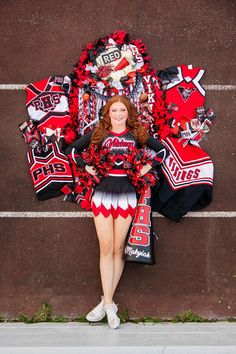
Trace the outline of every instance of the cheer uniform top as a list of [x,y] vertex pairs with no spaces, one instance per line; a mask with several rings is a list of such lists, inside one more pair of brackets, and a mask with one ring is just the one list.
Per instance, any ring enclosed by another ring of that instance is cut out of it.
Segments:
[[68,98],[64,88],[67,83],[69,86],[70,79],[66,76],[51,76],[47,78],[47,79],[32,83],[26,86],[27,99],[26,100],[26,107],[28,111],[30,118],[34,123],[40,131],[42,133],[47,135],[47,129],[55,130],[56,128],[61,129],[65,127],[69,123],[70,119],[69,106],[68,102]]
[[60,147],[56,141],[46,145],[42,149],[38,150],[33,148],[29,151],[27,155],[30,168],[30,172],[38,200],[43,200],[58,196],[63,194],[63,189],[65,186],[69,186],[73,184],[73,180],[72,171],[67,156],[61,152]]
[[[127,129],[119,134],[111,131],[109,133],[99,146],[108,148],[115,156],[114,166],[112,170],[108,173],[108,177],[104,177],[94,190],[91,207],[94,214],[96,217],[100,212],[106,217],[112,215],[115,219],[119,215],[125,218],[129,215],[134,216],[137,203],[137,198],[135,188],[130,181],[123,166],[124,159],[123,155],[133,148],[139,148],[140,146],[137,140],[131,132]],[[66,149],[66,154],[71,155],[72,159],[80,166],[84,166],[85,164],[82,158],[77,155],[88,147],[91,141],[92,131],[76,141]],[[164,161],[168,154],[167,150],[161,142],[150,136],[147,140],[147,147],[155,152],[152,162],[153,167],[155,167]]]
[[200,82],[201,79],[204,74],[204,70],[200,68],[196,68],[191,65],[181,65],[177,67],[178,71],[177,78],[168,84],[166,88],[166,103],[172,106],[173,110],[172,115],[174,117],[176,122],[181,122],[182,119],[185,118],[190,121],[191,119],[195,118],[196,114],[196,108],[204,106],[205,98],[205,91]]

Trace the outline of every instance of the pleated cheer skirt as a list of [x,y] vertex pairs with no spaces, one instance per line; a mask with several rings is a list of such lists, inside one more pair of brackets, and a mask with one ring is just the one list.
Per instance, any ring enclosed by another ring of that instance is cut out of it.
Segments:
[[91,208],[95,216],[99,215],[100,213],[107,217],[111,215],[115,218],[119,216],[126,218],[129,216],[134,217],[137,204],[137,197],[136,193],[135,188],[129,180],[127,176],[121,177],[112,176],[108,176],[103,179],[95,188],[92,198]]

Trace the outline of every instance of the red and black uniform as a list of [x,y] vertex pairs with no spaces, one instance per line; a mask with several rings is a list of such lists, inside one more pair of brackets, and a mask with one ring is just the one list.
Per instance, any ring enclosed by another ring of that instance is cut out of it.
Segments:
[[177,122],[181,122],[182,119],[185,118],[189,121],[195,117],[196,113],[196,108],[204,106],[205,96],[205,91],[200,82],[201,79],[204,74],[204,70],[200,68],[195,68],[191,65],[181,65],[177,67],[178,73],[176,78],[166,86],[166,103],[174,107],[172,114],[176,121]]
[[64,89],[63,88],[63,84],[67,77],[59,76],[50,76],[49,78],[36,82],[30,84],[26,86],[27,99],[26,100],[26,106],[31,120],[34,122],[41,133],[45,133],[47,128],[54,129],[58,128],[61,129],[65,127],[70,121],[70,116],[68,102],[68,98]]
[[212,199],[213,177],[214,169],[213,162],[207,153],[199,147],[188,144],[184,147],[184,142],[174,138],[168,138],[162,141],[170,153],[161,166],[160,187],[155,195],[153,195],[152,204],[153,210],[157,211],[167,217],[177,222],[190,210],[198,210],[208,205]]
[[71,184],[74,182],[70,165],[67,156],[61,152],[57,142],[52,142],[54,143],[49,144],[42,149],[38,151],[37,149],[32,149],[27,153],[30,168],[30,172],[38,200],[43,200],[58,196],[62,194],[63,187]]
[[[108,177],[103,178],[99,184],[95,188],[92,201],[92,211],[96,217],[100,212],[106,217],[112,215],[115,219],[119,215],[125,218],[129,215],[134,216],[137,203],[137,198],[135,188],[130,181],[123,166],[124,156],[130,149],[140,147],[138,142],[132,133],[127,129],[119,134],[111,131],[99,146],[108,148],[115,155],[114,168],[109,172]],[[78,165],[82,166],[84,162],[81,157],[75,156],[89,146],[93,132],[90,132],[75,142],[66,149],[66,154],[70,154],[73,159]],[[150,136],[147,141],[147,147],[156,153],[153,159],[153,167],[163,162],[168,154],[167,149],[163,146],[161,142]]]

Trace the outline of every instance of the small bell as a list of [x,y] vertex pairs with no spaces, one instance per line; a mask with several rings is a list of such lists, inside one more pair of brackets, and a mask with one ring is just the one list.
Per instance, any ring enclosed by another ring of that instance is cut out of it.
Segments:
[[88,94],[87,92],[83,94],[83,101],[86,102],[90,99],[90,97],[89,92]]
[[142,92],[144,93],[141,93],[139,98],[140,102],[145,102],[148,98],[148,94],[146,92]]

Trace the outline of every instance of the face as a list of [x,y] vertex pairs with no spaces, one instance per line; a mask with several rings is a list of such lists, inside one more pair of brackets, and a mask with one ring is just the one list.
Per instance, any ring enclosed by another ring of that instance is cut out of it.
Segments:
[[121,102],[114,102],[110,107],[109,111],[109,115],[111,122],[112,127],[126,127],[126,122],[128,118],[128,111],[125,105]]

